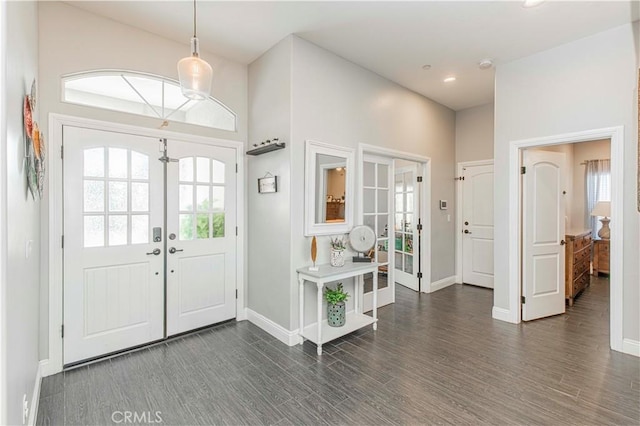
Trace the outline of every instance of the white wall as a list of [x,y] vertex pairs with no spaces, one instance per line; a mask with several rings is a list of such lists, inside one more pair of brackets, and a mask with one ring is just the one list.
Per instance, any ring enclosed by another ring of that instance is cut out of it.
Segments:
[[[509,204],[508,175],[509,146],[511,141],[614,126],[624,126],[624,234],[638,236],[638,213],[636,205],[637,141],[637,83],[638,55],[637,50],[638,28],[638,23],[619,27],[542,52],[498,67],[496,71],[495,151],[495,275],[494,306],[509,310],[508,289],[508,263],[503,261],[514,248],[508,245],[508,209]],[[623,245],[624,256],[623,287],[623,338],[640,341],[639,290],[640,276],[638,266],[640,255],[638,238],[625,238]]]
[[457,110],[455,122],[456,128],[455,153],[456,163],[470,161],[493,159],[494,137],[494,102],[458,111]]
[[580,163],[590,160],[610,159],[611,152],[610,145],[610,140],[603,140],[588,142],[574,144],[573,154],[574,158],[573,174],[574,188],[571,212],[572,217],[571,220],[576,227],[589,228],[590,224],[585,221],[585,198],[586,194],[585,183],[585,176],[586,166]]
[[[38,7],[36,2],[20,2],[6,2],[6,16],[1,29],[6,40],[6,72],[2,92],[6,109],[6,134],[2,134],[3,153],[6,144],[6,156],[2,155],[2,161],[6,163],[6,190],[1,193],[6,195],[6,210],[2,216],[6,218],[6,227],[2,232],[4,248],[6,252],[6,273],[2,282],[3,297],[8,301],[1,314],[3,327],[1,332],[6,351],[6,376],[2,377],[3,387],[3,409],[1,424],[22,424],[22,399],[24,394],[30,402],[39,361],[38,352],[39,293],[40,279],[40,201],[34,201],[28,190],[25,166],[25,138],[22,109],[24,96],[29,92],[33,78],[37,78],[38,66]],[[25,249],[28,241],[32,241],[32,249],[27,259]]]
[[[61,76],[68,73],[98,69],[128,69],[156,74],[177,79],[177,61],[189,53],[189,38],[183,44],[92,14],[68,4],[57,2],[39,2],[39,53],[40,71],[39,75],[41,128],[46,131],[50,112],[158,129],[162,120],[61,102]],[[168,130],[179,132],[246,142],[247,132],[247,67],[214,55],[202,50],[200,55],[211,64],[214,70],[213,95],[237,114],[237,133],[181,123],[170,123]],[[48,358],[48,258],[43,254],[40,329],[41,335],[40,354],[42,358]],[[48,195],[43,200],[43,248],[48,254]]]

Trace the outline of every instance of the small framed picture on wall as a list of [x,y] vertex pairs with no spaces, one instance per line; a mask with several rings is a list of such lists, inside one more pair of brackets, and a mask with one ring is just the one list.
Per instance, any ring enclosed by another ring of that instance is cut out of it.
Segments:
[[259,193],[277,193],[277,176],[266,176],[258,179],[258,189]]

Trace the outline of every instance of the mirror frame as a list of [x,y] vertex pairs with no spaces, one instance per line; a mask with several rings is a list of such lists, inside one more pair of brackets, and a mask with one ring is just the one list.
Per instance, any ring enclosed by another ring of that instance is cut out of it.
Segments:
[[[355,192],[354,188],[355,168],[355,153],[354,148],[342,147],[311,140],[307,140],[305,147],[305,236],[344,234],[350,231],[353,226],[353,214],[355,207]],[[316,174],[316,159],[319,154],[345,158],[346,162],[345,199],[345,221],[341,223],[317,223],[315,220],[317,205],[316,207],[316,199],[317,199],[315,178]]]

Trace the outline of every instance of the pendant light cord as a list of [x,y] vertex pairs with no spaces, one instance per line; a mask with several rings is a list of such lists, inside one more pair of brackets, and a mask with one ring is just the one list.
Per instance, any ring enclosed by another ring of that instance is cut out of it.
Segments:
[[194,0],[194,36],[192,37],[196,38],[196,30],[197,26],[196,15],[197,14],[196,7],[196,0]]

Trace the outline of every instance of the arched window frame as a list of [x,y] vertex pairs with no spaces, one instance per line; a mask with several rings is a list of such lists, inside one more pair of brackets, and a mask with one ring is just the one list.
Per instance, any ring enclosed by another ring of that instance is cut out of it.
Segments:
[[[120,69],[99,69],[66,74],[61,77],[61,102],[71,104],[114,111],[127,114],[138,115],[146,117],[155,117],[159,119],[206,127],[220,130],[237,132],[237,114],[223,103],[212,96],[204,101],[196,101],[190,100],[185,97],[183,102],[180,106],[165,113],[166,109],[164,105],[165,97],[164,90],[166,84],[180,88],[178,80],[155,74],[137,71]],[[67,82],[86,78],[99,77],[102,76],[120,76],[132,90],[155,114],[146,114],[138,113],[116,108],[106,105],[103,106],[94,104],[77,102],[67,98]],[[196,102],[212,102],[229,114],[232,118],[233,124],[232,128],[224,128],[212,125],[190,122],[183,120],[175,120],[174,114],[188,104],[194,105]],[[151,104],[135,87],[127,77],[133,77],[151,79],[162,83],[162,93],[160,94],[163,104],[160,106]]]

